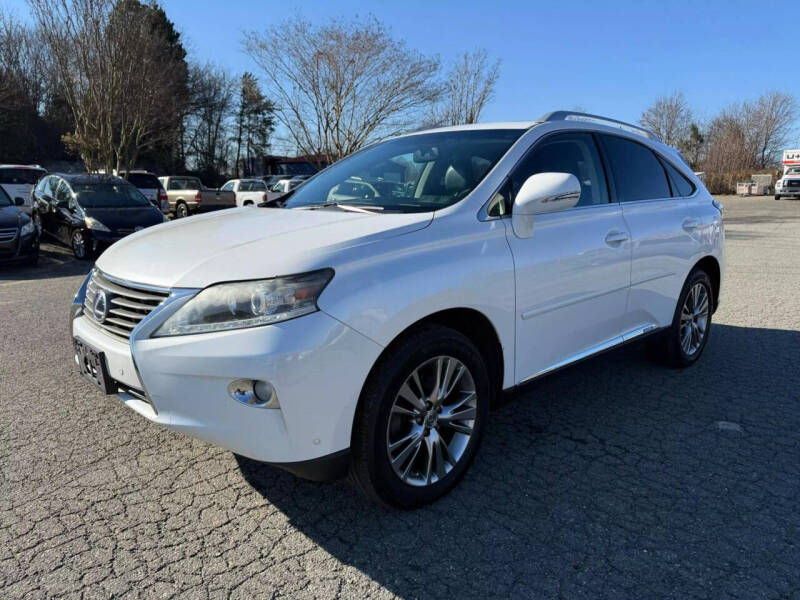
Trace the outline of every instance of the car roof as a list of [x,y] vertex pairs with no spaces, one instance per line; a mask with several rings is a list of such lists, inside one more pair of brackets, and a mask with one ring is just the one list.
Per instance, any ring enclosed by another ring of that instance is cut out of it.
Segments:
[[57,176],[65,180],[71,184],[82,184],[105,183],[121,183],[130,184],[124,179],[115,175],[105,174],[73,173],[53,173],[49,175]]
[[537,121],[522,121],[518,122],[505,122],[483,123],[469,124],[422,129],[408,134],[409,135],[437,132],[459,131],[482,130],[495,130],[499,129],[518,130],[525,130],[537,124]]

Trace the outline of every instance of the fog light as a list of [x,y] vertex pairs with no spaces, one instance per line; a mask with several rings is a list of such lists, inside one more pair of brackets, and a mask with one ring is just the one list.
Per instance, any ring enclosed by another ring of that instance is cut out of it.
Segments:
[[239,379],[231,382],[228,386],[228,394],[235,400],[245,405],[257,408],[279,408],[279,404],[276,392],[274,388],[269,382],[259,380]]

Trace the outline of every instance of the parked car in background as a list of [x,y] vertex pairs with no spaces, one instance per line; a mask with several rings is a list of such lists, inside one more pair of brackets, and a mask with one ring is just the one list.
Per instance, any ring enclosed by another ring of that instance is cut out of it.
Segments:
[[77,259],[88,259],[105,247],[134,232],[164,222],[167,218],[155,207],[129,182],[117,176],[98,174],[49,174],[41,179],[34,191],[33,219],[39,231],[70,246]]
[[199,213],[235,207],[236,203],[233,192],[229,190],[225,191],[207,188],[202,183],[197,177],[189,176],[167,176],[158,178],[166,191],[169,205],[169,211],[174,214],[176,218],[183,218],[195,213]]
[[[721,207],[675,151],[642,128],[591,115],[560,111],[527,123],[481,124],[417,132],[383,141],[337,162],[294,191],[280,209],[260,208],[174,222],[130,237],[103,254],[73,300],[71,325],[78,367],[87,378],[147,419],[316,480],[348,472],[357,487],[373,500],[404,508],[418,507],[443,495],[464,475],[477,452],[493,400],[500,393],[608,349],[647,336],[654,351],[675,368],[691,366],[702,356],[721,294],[724,233]],[[143,308],[117,327],[98,307],[136,300]],[[336,201],[344,186],[349,202]]]
[[286,178],[280,179],[270,187],[267,196],[267,201],[275,200],[300,186],[308,178],[302,178],[290,177]]
[[35,185],[39,180],[47,171],[39,165],[14,165],[4,164],[0,166],[0,185],[12,200],[18,197],[24,199],[23,209],[27,214],[31,214],[32,196],[32,192]]
[[265,182],[260,179],[234,179],[225,183],[220,189],[223,191],[230,191],[234,192],[235,205],[240,207],[250,205],[254,206],[262,202],[267,202],[267,188]]
[[128,172],[122,171],[118,175],[133,185],[156,207],[165,215],[169,213],[169,204],[166,192],[158,178],[153,174],[143,170],[137,170]]
[[38,262],[39,252],[39,233],[32,219],[23,208],[22,198],[18,196],[14,199],[9,196],[4,187],[0,185],[0,263],[12,261],[24,261],[30,265],[34,265]]

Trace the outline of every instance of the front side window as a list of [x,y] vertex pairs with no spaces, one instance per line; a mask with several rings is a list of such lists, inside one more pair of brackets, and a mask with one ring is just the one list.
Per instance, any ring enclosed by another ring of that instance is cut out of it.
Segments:
[[545,172],[568,173],[575,175],[581,186],[581,194],[577,206],[605,205],[609,202],[608,190],[602,165],[593,137],[590,133],[572,132],[549,136],[537,144],[514,171],[511,177],[511,198],[515,197],[526,180],[532,175]]
[[653,151],[641,144],[618,136],[608,135],[602,135],[603,146],[609,161],[613,175],[618,201],[623,202],[669,198],[671,194],[665,171]]
[[116,208],[129,207],[150,206],[149,201],[133,186],[127,183],[100,183],[78,184],[74,185],[74,191],[77,197],[77,201],[80,206],[86,208]]
[[286,208],[306,207],[328,203],[354,204],[387,212],[426,212],[441,209],[454,204],[468,195],[519,137],[524,130],[491,130],[487,129],[437,132],[395,138],[371,147],[342,160],[300,185],[293,191],[286,204]]

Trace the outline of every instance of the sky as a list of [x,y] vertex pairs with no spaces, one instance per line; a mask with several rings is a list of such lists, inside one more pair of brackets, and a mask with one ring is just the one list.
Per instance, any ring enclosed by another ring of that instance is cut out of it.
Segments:
[[[531,0],[405,0],[398,2],[341,0],[331,1],[159,0],[171,20],[175,22],[193,59],[217,63],[238,74],[248,69],[258,75],[258,67],[240,50],[244,32],[262,31],[296,15],[321,24],[334,17],[361,18],[373,14],[410,47],[428,55],[438,55],[446,66],[466,50],[485,48],[491,57],[501,60],[501,75],[494,98],[481,116],[481,121],[533,120],[551,110],[576,108],[628,121],[635,121],[657,96],[682,91],[700,118],[705,120],[730,103],[757,97],[761,92],[776,89],[800,95],[800,79],[791,58],[800,56],[795,37],[781,32],[793,30],[797,2],[760,2],[684,0],[587,2],[576,0],[539,2]],[[23,18],[28,12],[24,0],[0,0]]]

